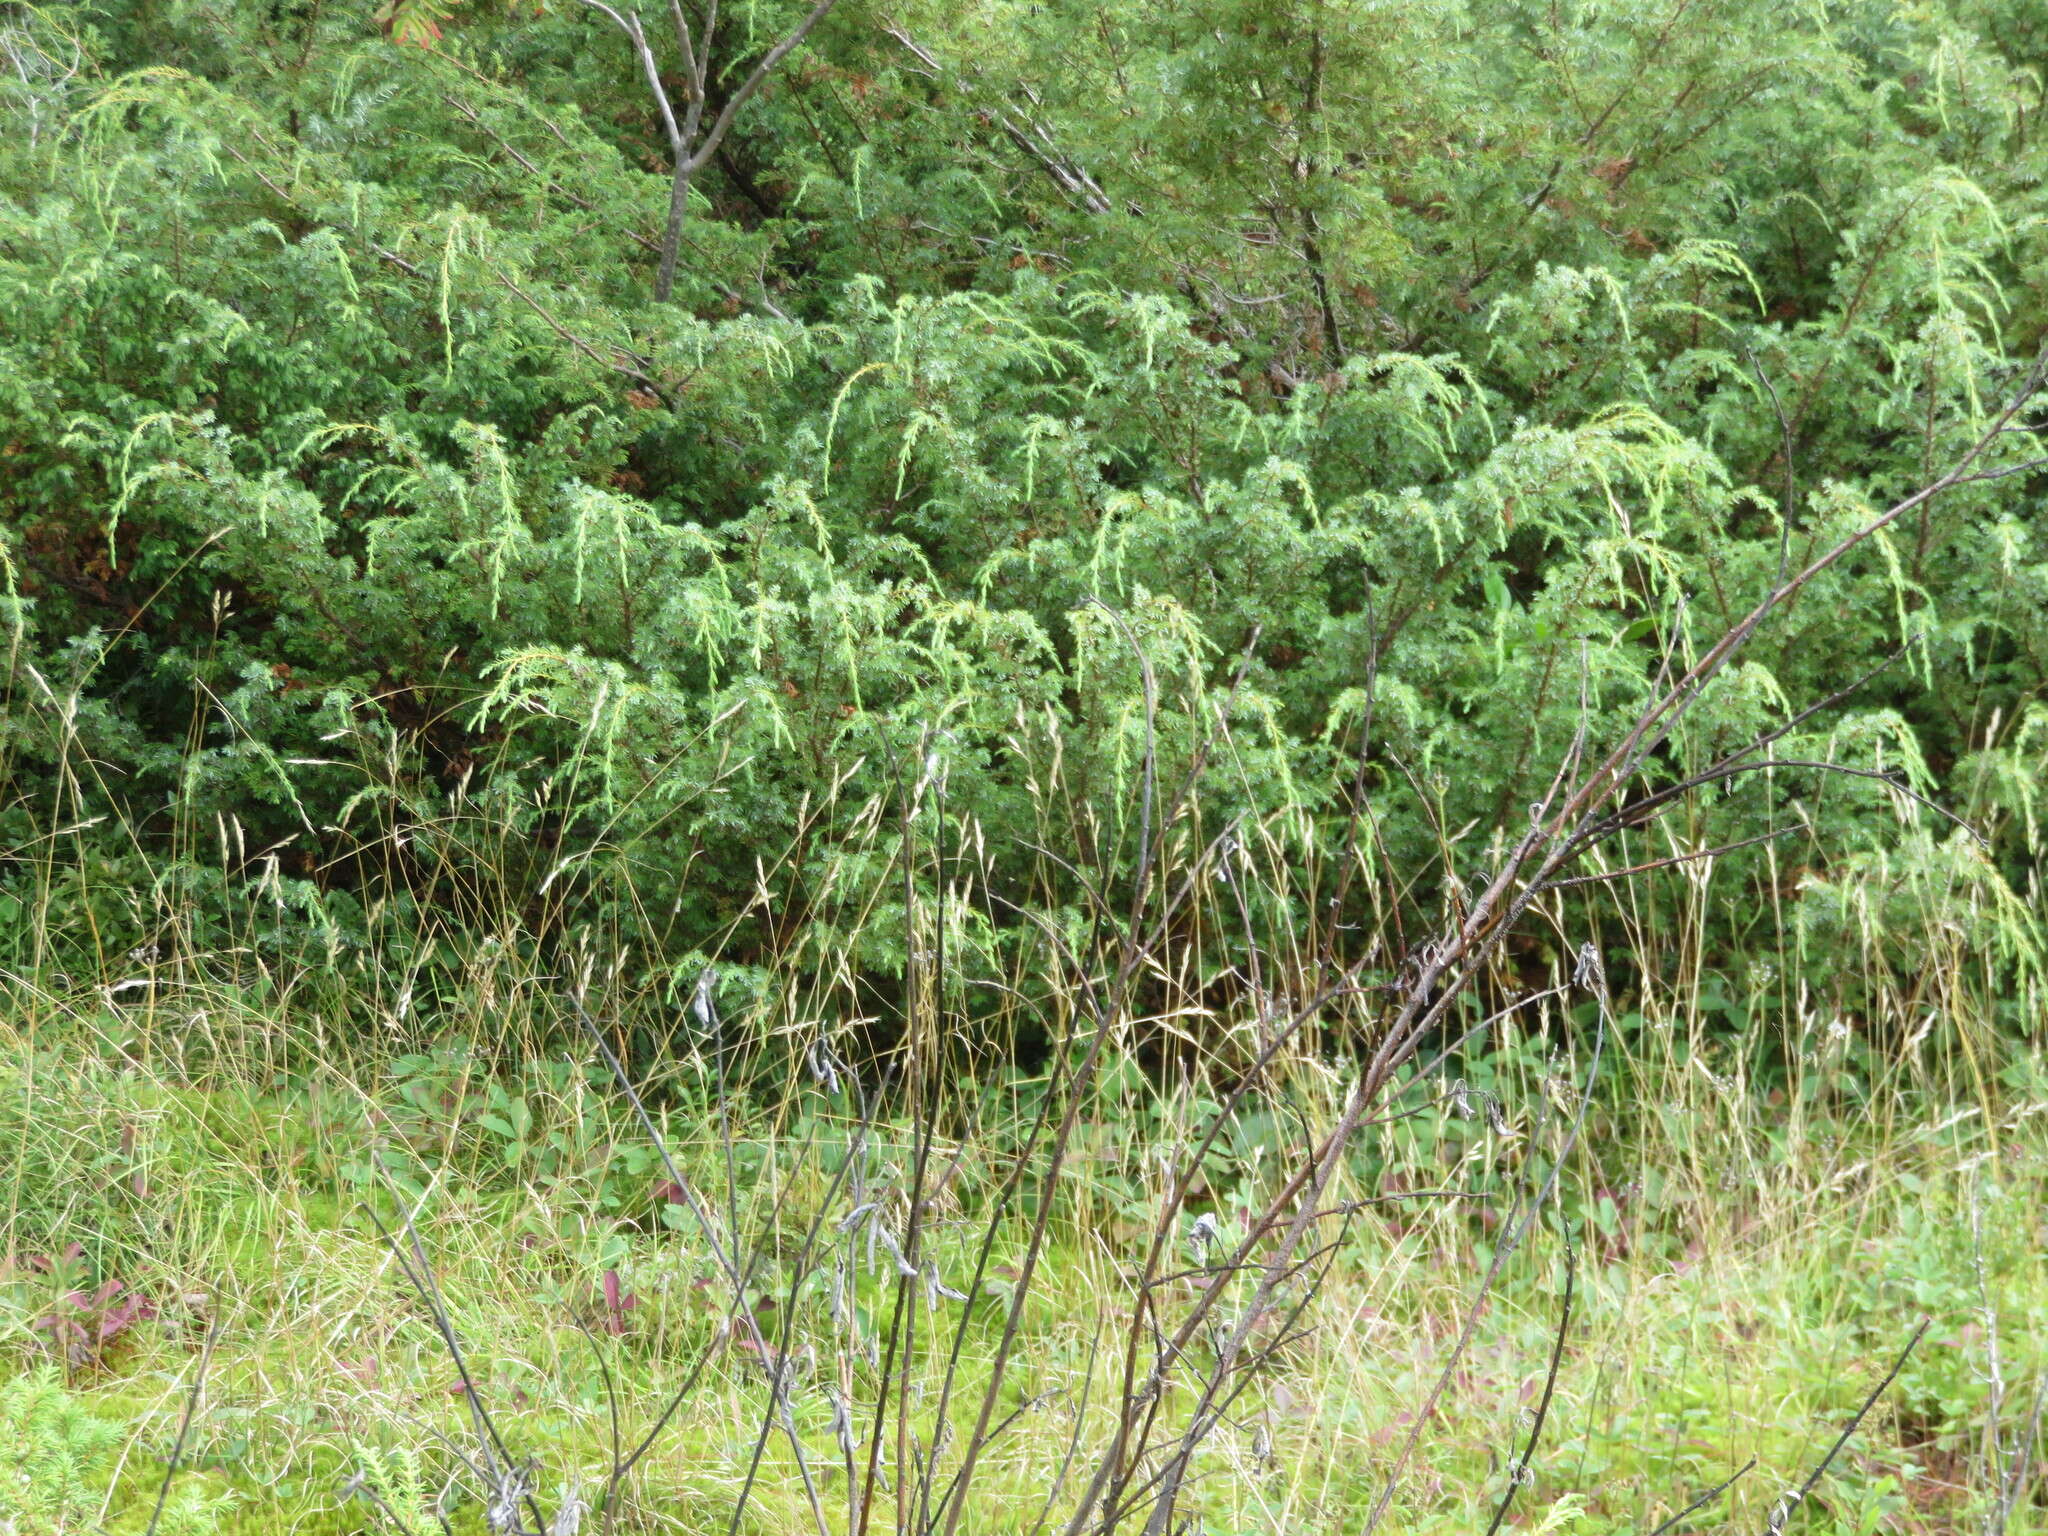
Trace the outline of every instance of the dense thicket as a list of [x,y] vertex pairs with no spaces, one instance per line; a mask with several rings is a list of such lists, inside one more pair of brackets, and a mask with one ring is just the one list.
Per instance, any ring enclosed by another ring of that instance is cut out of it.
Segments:
[[[586,6],[482,0],[379,17],[367,2],[109,0],[0,10],[6,130],[0,137],[0,529],[8,608],[0,908],[19,965],[103,969],[150,945],[337,962],[372,951],[413,983],[485,938],[557,957],[594,942],[654,975],[699,956],[886,975],[901,961],[904,808],[945,787],[928,892],[980,882],[956,924],[987,970],[1027,909],[1075,919],[1133,856],[1150,668],[1164,781],[1223,728],[1179,814],[1189,850],[1236,828],[1299,872],[1256,921],[1398,963],[1402,914],[1317,873],[1359,843],[1430,912],[1538,795],[1577,729],[1611,733],[1657,675],[1754,603],[1781,568],[1942,471],[1994,416],[2043,336],[2046,9],[2032,3],[1158,0],[841,4],[767,82],[695,184],[674,298],[649,298],[670,179],[661,122],[624,39]],[[1780,834],[1669,872],[1647,935],[1707,966],[1736,966],[1758,924],[1786,920],[1771,961],[1847,1004],[1876,969],[1910,979],[1964,953],[2005,968],[2019,1009],[2035,962],[2036,777],[2048,763],[2048,567],[2033,474],[1957,487],[1820,579],[1763,633],[1654,765],[1666,777],[1897,659],[1777,745],[1781,760],[1880,769],[1973,823],[1984,841],[1885,786],[1795,766],[1698,793],[1642,860]],[[730,7],[725,91],[799,13],[763,0]],[[1218,976],[1254,917],[1234,914],[1204,940]],[[2037,444],[2014,429],[1985,467],[2023,464]]]

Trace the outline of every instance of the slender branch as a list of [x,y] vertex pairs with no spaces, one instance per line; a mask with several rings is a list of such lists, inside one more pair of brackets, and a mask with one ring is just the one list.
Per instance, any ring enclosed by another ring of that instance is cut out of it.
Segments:
[[1520,1457],[1510,1464],[1507,1484],[1485,1536],[1496,1536],[1518,1491],[1527,1479],[1553,1397],[1565,1344],[1573,1314],[1577,1256],[1567,1222],[1564,1235],[1566,1264],[1564,1293],[1543,1389],[1527,1442]]
[[1365,1536],[1372,1536],[1384,1517],[1424,1429],[1468,1349],[1493,1288],[1511,1255],[1517,1250],[1553,1192],[1566,1164],[1578,1145],[1604,1054],[1610,1005],[1604,973],[1597,951],[1589,944],[1582,949],[1578,966],[1581,980],[1591,985],[1597,1002],[1596,1031],[1588,1073],[1580,1091],[1575,1117],[1552,1163],[1550,1171],[1519,1221],[1506,1229],[1472,1303],[1458,1337],[1422,1408],[1414,1417],[1399,1456],[1362,1527]]
[[1779,1536],[1792,1515],[1808,1498],[1882,1395],[1899,1376],[1913,1352],[1931,1325],[1931,1318],[1923,1318],[1886,1375],[1880,1380],[1860,1407],[1845,1424],[1832,1446],[1800,1487],[1783,1496],[1772,1509],[1767,1526],[1768,1536]]
[[1689,1517],[1715,1500],[1757,1465],[1757,1459],[1753,1456],[1741,1468],[1719,1483],[1706,1490],[1685,1507],[1657,1527],[1649,1536],[1666,1536],[1671,1530]]
[[786,56],[802,43],[811,31],[837,4],[837,0],[818,0],[812,8],[791,32],[787,34],[765,54],[747,78],[728,100],[700,141],[689,153],[687,162],[690,173],[699,170],[709,161],[728,132],[738,112]]
[[181,1463],[211,1360],[223,1326],[217,1316],[208,1331],[192,1385],[187,1395],[178,1432],[168,1459],[152,1513],[143,1536],[154,1536],[165,1511],[173,1482]]
[[[1037,165],[1067,196],[1078,200],[1093,214],[1111,213],[1114,204],[1091,175],[1057,147],[1046,124],[1034,118],[1021,118],[1004,106],[983,106],[979,110]],[[934,53],[897,25],[888,25],[882,29],[920,63],[923,73],[936,82],[942,79],[943,69]]]
[[1618,870],[1599,872],[1553,880],[1546,889],[1559,890],[1581,885],[1610,882],[1706,859],[1713,859],[1803,830],[1812,830],[1805,822],[1798,822],[1733,842],[1688,852],[1629,866]]
[[674,157],[679,164],[688,154],[688,146],[676,118],[666,88],[662,83],[659,64],[647,40],[637,12],[623,13],[601,0],[581,0],[585,6],[609,19],[631,44],[661,118]]

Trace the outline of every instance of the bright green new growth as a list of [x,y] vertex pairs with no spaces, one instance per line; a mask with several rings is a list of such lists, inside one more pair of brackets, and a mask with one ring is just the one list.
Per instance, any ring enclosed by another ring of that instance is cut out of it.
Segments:
[[435,1511],[417,1451],[402,1447],[384,1452],[368,1446],[359,1452],[361,1488],[393,1536],[440,1536],[445,1520]]
[[68,1393],[54,1368],[18,1373],[0,1386],[0,1528],[22,1536],[55,1536],[86,1529],[105,1494],[112,1456],[122,1437],[119,1425],[94,1417],[85,1403]]
[[[80,1536],[103,1529],[140,1530],[153,1514],[157,1487],[128,1488],[124,1499],[115,1498],[118,1453],[126,1433],[121,1424],[98,1416],[87,1401],[67,1388],[57,1371],[46,1367],[16,1371],[0,1385],[0,1531],[9,1536]],[[170,1490],[154,1528],[164,1536],[213,1536],[235,1503],[233,1494],[188,1480]],[[115,1524],[103,1527],[101,1517],[111,1503],[116,1506]]]
[[[283,9],[269,22],[186,1],[80,23],[26,8],[10,23],[12,135],[0,166],[5,572],[10,627],[2,898],[33,914],[21,963],[113,972],[131,948],[357,965],[402,943],[435,998],[483,937],[558,957],[601,932],[645,985],[695,954],[721,954],[735,989],[837,963],[836,901],[864,910],[855,970],[897,971],[907,940],[888,874],[899,786],[936,752],[1013,908],[979,974],[993,977],[1036,917],[1062,923],[1132,873],[1131,782],[1150,666],[1163,772],[1228,708],[1239,753],[1204,768],[1202,824],[1270,821],[1327,859],[1367,797],[1411,927],[1448,900],[1444,856],[1513,832],[1578,731],[1597,741],[1796,562],[1951,464],[2006,401],[2040,329],[2033,33],[1994,6],[1682,4],[1664,19],[1590,7],[1199,3],[1190,14],[986,4],[928,15],[832,14],[785,64],[693,187],[676,303],[647,303],[645,224],[665,188],[635,138],[652,107],[620,41],[578,7],[391,13],[399,48],[350,11]],[[1640,774],[1664,784],[1889,660],[1876,677],[1781,740],[1771,776],[1688,793],[1682,846],[1643,838],[1634,863],[1724,847],[1699,892],[1673,872],[1640,883],[1733,956],[1764,906],[1803,934],[1786,983],[1873,1006],[1862,979],[1953,943],[1993,956],[2017,1019],[2040,1002],[2033,794],[2047,609],[2024,418],[1964,483],[1832,569],[1761,634]],[[1928,806],[1827,768],[1893,771],[1985,835],[1966,849]],[[1043,788],[1056,768],[1090,814],[1057,830]],[[1243,961],[1241,924],[1204,935],[1219,974]],[[1030,850],[1079,840],[1087,860],[1065,869]],[[745,36],[793,23],[771,5]]]

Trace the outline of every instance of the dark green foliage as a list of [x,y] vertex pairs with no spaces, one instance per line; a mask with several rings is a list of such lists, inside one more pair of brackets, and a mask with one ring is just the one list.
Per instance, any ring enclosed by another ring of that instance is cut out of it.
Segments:
[[[370,6],[110,2],[62,13],[9,5],[0,191],[0,519],[9,621],[0,884],[22,964],[109,968],[138,946],[342,963],[351,950],[441,976],[487,936],[552,965],[599,932],[657,978],[702,954],[887,976],[904,947],[898,834],[919,786],[944,785],[945,844],[977,849],[977,968],[992,974],[1025,911],[1072,916],[1128,876],[1147,738],[1140,652],[1156,683],[1161,783],[1202,756],[1187,849],[1240,822],[1293,852],[1298,903],[1257,920],[1398,960],[1398,913],[1326,908],[1319,870],[1364,825],[1412,906],[1432,911],[1515,828],[1581,726],[1601,741],[1629,718],[1661,664],[1707,644],[1794,563],[1945,469],[1995,414],[2041,337],[2041,25],[2024,7],[1685,0],[1649,7],[1228,0],[877,9],[847,0],[769,84],[698,184],[675,302],[645,298],[667,193],[665,144],[624,44],[580,7],[471,2],[386,39]],[[1778,757],[1889,770],[1989,835],[1982,844],[1895,792],[1799,767],[1700,792],[1643,861],[1798,828],[1661,886],[1729,965],[1763,914],[1788,919],[1801,978],[1852,1000],[1867,980],[1982,956],[2031,996],[2048,623],[2037,475],[1961,486],[1815,582],[1719,683],[1651,770],[1676,777],[1900,653],[1884,674],[1780,743]],[[793,18],[767,2],[732,25],[767,40]],[[1986,466],[2024,463],[2035,439],[2014,431]],[[1235,914],[1211,938],[1219,976],[1240,936]]]

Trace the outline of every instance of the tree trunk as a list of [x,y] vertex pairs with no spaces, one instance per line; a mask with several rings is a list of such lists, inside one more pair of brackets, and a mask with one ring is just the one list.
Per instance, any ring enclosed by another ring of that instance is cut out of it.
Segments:
[[688,161],[679,160],[673,174],[670,201],[661,248],[654,293],[656,302],[667,302],[673,289],[683,229],[686,221],[693,168]]

